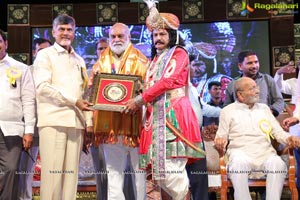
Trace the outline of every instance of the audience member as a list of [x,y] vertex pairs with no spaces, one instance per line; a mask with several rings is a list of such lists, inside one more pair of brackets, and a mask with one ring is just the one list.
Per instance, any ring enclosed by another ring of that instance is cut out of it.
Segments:
[[[211,111],[208,112],[203,112],[203,121],[202,136],[205,142],[205,148],[207,155],[206,157],[207,161],[207,165],[208,173],[215,173],[211,171],[216,170],[216,169],[219,165],[214,161],[215,157],[214,158],[215,152],[217,155],[217,152],[212,145],[218,126],[219,122],[219,111],[217,115],[211,116]],[[208,90],[210,95],[211,101],[207,102],[207,106],[205,106],[203,107],[208,107],[208,106],[213,107],[220,109],[223,107],[223,103],[221,93],[222,93],[221,86],[221,82],[217,81],[212,81],[208,83]],[[210,193],[209,194],[209,199],[212,200],[217,198],[216,196],[216,192],[212,192]],[[216,112],[218,111],[213,111]]]
[[42,165],[41,176],[41,187],[40,195],[42,200],[53,199],[62,199],[67,200],[76,199],[76,195],[78,179],[78,167],[80,155],[83,144],[83,137],[86,127],[88,133],[92,132],[92,115],[84,111],[92,111],[89,107],[92,104],[83,99],[84,90],[88,80],[84,60],[74,50],[71,45],[75,36],[75,19],[65,14],[57,16],[53,21],[52,34],[55,39],[54,45],[45,49],[39,51],[33,65],[37,96],[37,106],[40,150],[41,161]]
[[98,59],[100,57],[100,53],[105,50],[108,46],[109,45],[108,42],[107,38],[103,37],[101,38],[96,42],[95,47],[96,45],[96,51]]
[[34,60],[37,54],[40,50],[48,47],[52,45],[51,41],[47,39],[43,38],[36,38],[33,40],[32,49],[32,56],[33,60]]
[[[300,117],[300,71],[296,80],[295,79],[291,79],[288,83],[293,80],[292,84],[289,86],[284,87],[284,88],[288,88],[292,89],[290,90],[292,97],[292,101],[296,106],[296,107],[293,113],[293,117],[289,117],[289,118],[283,120],[282,125],[285,130],[289,130],[291,134],[295,135],[299,137],[300,127],[299,121]],[[300,186],[300,182],[299,178],[300,174],[299,159],[299,150],[298,148],[294,150],[294,151],[297,163],[297,186],[298,192],[299,194]],[[300,68],[300,63],[298,63],[298,68]],[[285,92],[289,93],[289,90],[285,90]],[[290,69],[286,69],[289,71],[290,71]],[[296,81],[296,85],[295,83]]]
[[19,176],[17,172],[19,163],[19,160],[23,145],[24,151],[28,151],[32,144],[35,122],[36,121],[35,114],[35,93],[32,75],[28,66],[13,59],[7,53],[8,43],[6,34],[0,29],[0,86],[1,90],[0,95],[0,172],[0,199],[10,200],[18,198],[18,194]]
[[[223,103],[221,95],[221,83],[217,81],[212,81],[208,83],[208,89],[211,99],[207,104],[212,105],[210,106],[218,107],[222,108],[223,107]],[[203,118],[203,125],[204,127],[213,124],[217,126],[219,123],[219,117],[211,117],[204,115]]]
[[248,184],[248,173],[255,171],[263,171],[266,175],[266,200],[278,200],[280,199],[283,186],[287,171],[287,167],[285,163],[277,154],[271,143],[271,138],[275,137],[278,142],[287,144],[291,147],[298,147],[300,144],[300,139],[284,131],[280,126],[277,120],[272,114],[268,106],[262,103],[258,103],[260,90],[253,79],[248,77],[242,77],[234,82],[234,90],[236,97],[236,101],[221,110],[220,121],[215,141],[216,148],[223,152],[228,144],[227,153],[229,157],[228,171],[234,190],[234,199],[240,199],[251,200]]
[[292,65],[288,64],[288,65],[282,67],[277,70],[274,77],[275,82],[279,88],[281,92],[285,94],[292,95],[291,103],[294,104],[296,104],[297,96],[297,78],[292,78],[285,80],[284,81],[283,75],[286,74],[296,73],[296,68]]
[[[274,80],[270,75],[258,72],[260,67],[258,58],[256,53],[252,51],[241,51],[238,56],[238,66],[242,73],[241,77],[248,77],[254,80],[259,87],[261,92],[260,91],[259,102],[268,105],[272,112],[275,117],[279,115],[283,111],[284,107],[284,101],[281,93]],[[228,84],[226,91],[226,97],[224,102],[224,106],[234,102],[236,98],[234,91],[234,81]]]
[[[203,159],[196,160],[195,162],[191,162],[186,164],[186,170],[188,175],[191,194],[192,198],[195,200],[202,200],[209,199],[208,192],[208,182],[207,165],[207,161],[205,156]],[[204,106],[207,113],[211,113],[210,111],[214,112],[219,114],[220,110],[218,111],[213,110],[212,107],[207,104],[203,102],[203,106],[200,102],[200,98],[198,93],[196,87],[193,86],[191,82],[189,84],[190,94],[189,98],[194,111],[198,119],[199,125],[199,130],[202,126],[203,120],[203,114]],[[198,69],[194,67],[190,67],[190,76],[193,77],[195,72]],[[197,58],[191,53],[190,52],[189,57],[190,62],[193,62],[192,61]]]

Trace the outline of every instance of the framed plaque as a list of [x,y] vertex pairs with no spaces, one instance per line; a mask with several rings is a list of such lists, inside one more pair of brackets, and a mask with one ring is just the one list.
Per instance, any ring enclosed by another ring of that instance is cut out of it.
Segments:
[[93,109],[98,110],[115,111],[119,112],[123,111],[125,107],[123,103],[137,95],[141,87],[142,80],[141,76],[128,75],[118,74],[114,74],[100,73],[94,75],[93,86],[90,92],[89,101],[93,103]]

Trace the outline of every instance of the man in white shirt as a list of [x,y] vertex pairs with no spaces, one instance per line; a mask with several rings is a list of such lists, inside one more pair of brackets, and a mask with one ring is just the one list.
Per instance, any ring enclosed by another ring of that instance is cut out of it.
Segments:
[[248,174],[252,171],[262,171],[267,174],[266,193],[266,200],[280,200],[283,185],[287,170],[287,166],[277,154],[271,143],[271,137],[275,137],[278,142],[287,144],[291,147],[300,147],[300,139],[291,135],[283,130],[267,105],[259,103],[259,89],[253,79],[247,77],[243,77],[235,81],[234,86],[234,91],[237,98],[235,102],[221,109],[219,125],[215,140],[215,147],[221,151],[224,151],[228,143],[227,152],[229,158],[228,169],[228,173],[233,184],[234,190],[234,199],[251,200],[248,184]]
[[34,127],[36,119],[35,116],[35,92],[33,79],[30,70],[27,65],[19,62],[8,56],[6,51],[8,46],[8,42],[5,33],[0,29],[0,86],[1,90],[0,95],[0,173],[0,199],[17,199],[19,176],[17,172],[20,155],[23,147],[26,152],[31,146],[32,140],[32,136],[34,132]]
[[283,76],[286,74],[295,73],[296,71],[296,70],[295,66],[289,64],[287,65],[282,67],[277,70],[274,77],[277,87],[278,86],[282,93],[290,95],[292,95],[291,103],[294,104],[296,104],[297,96],[297,78],[292,78],[284,80]]
[[[285,119],[283,120],[282,125],[285,130],[290,130],[291,134],[297,134],[298,137],[300,133],[300,126],[299,122],[300,116],[300,70],[298,76],[298,77],[295,82],[297,83],[295,84],[297,85],[293,86],[292,95],[292,100],[296,106],[296,107],[293,113],[293,116]],[[299,178],[300,174],[300,170],[299,167],[297,169],[297,183],[296,185],[299,192],[300,184]],[[299,163],[299,149],[295,149],[295,155],[297,162],[297,166],[299,166],[298,163]],[[300,68],[300,63],[298,63],[298,68]]]
[[78,167],[80,155],[83,143],[84,130],[87,129],[87,133],[92,133],[92,113],[85,115],[84,111],[90,111],[90,103],[83,99],[84,90],[88,80],[84,60],[74,50],[71,45],[75,36],[75,19],[69,16],[64,14],[56,17],[53,22],[52,34],[55,39],[54,45],[45,49],[39,51],[33,65],[37,97],[37,105],[39,136],[41,163],[42,163],[41,178],[41,199],[46,200],[58,199],[69,200],[75,200],[78,180]]

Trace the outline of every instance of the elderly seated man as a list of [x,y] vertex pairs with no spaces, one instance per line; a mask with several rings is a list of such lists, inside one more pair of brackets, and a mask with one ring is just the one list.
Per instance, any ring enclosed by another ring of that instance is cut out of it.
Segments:
[[287,167],[283,160],[277,155],[275,150],[272,146],[271,142],[271,138],[275,137],[278,142],[286,144],[292,147],[299,147],[300,141],[297,137],[291,135],[283,130],[271,112],[268,106],[259,102],[259,89],[253,79],[246,77],[242,77],[235,82],[234,89],[237,99],[235,102],[227,106],[221,110],[219,125],[215,140],[215,145],[218,150],[224,151],[228,143],[227,152],[229,156],[228,173],[234,188],[234,199],[251,200],[248,184],[248,173],[255,171],[262,171],[267,175],[266,184],[266,200],[280,200],[282,190],[287,171]]

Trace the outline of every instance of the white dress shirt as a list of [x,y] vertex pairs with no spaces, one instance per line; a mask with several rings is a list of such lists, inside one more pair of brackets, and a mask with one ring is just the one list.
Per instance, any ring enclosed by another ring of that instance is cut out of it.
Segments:
[[217,132],[216,137],[222,137],[227,138],[228,142],[228,154],[230,158],[230,155],[241,151],[251,158],[251,159],[256,161],[257,166],[259,166],[272,154],[276,154],[275,150],[272,146],[271,142],[268,141],[265,132],[260,127],[262,120],[267,121],[272,128],[271,132],[274,136],[278,142],[286,144],[286,139],[291,135],[284,131],[276,119],[271,112],[268,106],[264,104],[260,103],[256,103],[251,109],[245,104],[235,101],[234,103],[230,104],[222,109],[220,114],[220,118],[219,125]]
[[297,80],[296,78],[286,79],[288,80],[283,80],[283,75],[281,74],[280,76],[277,72],[274,77],[274,79],[281,92],[285,94],[292,95],[291,103],[296,104],[297,96]]
[[[5,137],[6,136],[18,136],[23,137],[23,133],[30,134],[34,134],[34,127],[36,119],[35,116],[35,90],[32,75],[28,66],[22,63],[15,60],[7,55],[0,61],[0,123],[0,127]],[[16,79],[16,87],[13,87],[9,81],[6,71],[10,67],[15,67],[21,71],[21,77]]]
[[300,70],[298,74],[297,82],[296,91],[297,89],[296,95],[297,99],[296,97],[296,106],[295,110],[293,114],[294,117],[298,118],[299,121],[300,119]]
[[39,51],[33,65],[34,67],[34,77],[37,95],[38,127],[53,126],[74,127],[80,129],[84,129],[85,123],[89,126],[92,126],[92,119],[90,114],[87,120],[83,113],[75,105],[76,101],[83,98],[84,89],[83,88],[83,72],[86,68],[83,58],[81,57],[72,49],[70,53],[65,49],[56,43],[52,46]]
[[[283,80],[283,75],[280,75],[276,72],[274,79],[281,92],[292,96],[291,99],[291,103],[296,105],[296,107],[294,111],[293,112],[293,116],[298,118],[299,120],[300,118],[300,98],[297,98],[299,94],[300,97],[300,85],[299,87],[300,81],[298,77],[298,79],[294,78]],[[291,134],[299,137],[300,135],[300,125],[299,123],[295,125],[290,127],[289,131]]]

